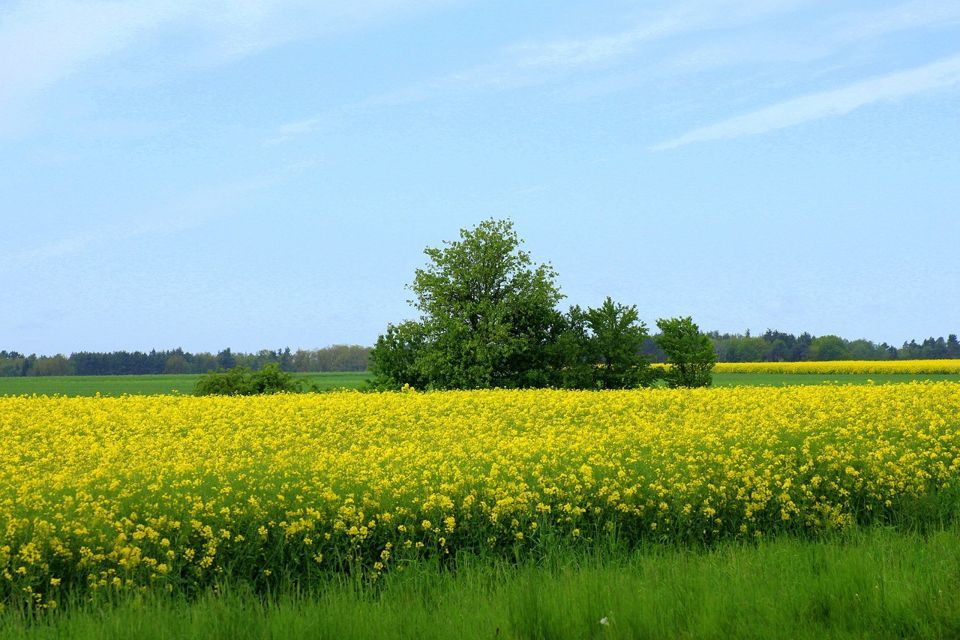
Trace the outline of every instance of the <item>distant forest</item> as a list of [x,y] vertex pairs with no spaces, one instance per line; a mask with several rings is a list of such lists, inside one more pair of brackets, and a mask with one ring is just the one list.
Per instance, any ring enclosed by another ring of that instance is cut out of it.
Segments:
[[369,348],[355,345],[335,345],[319,349],[292,351],[288,348],[280,350],[262,350],[255,353],[239,353],[226,349],[216,354],[186,352],[181,349],[158,351],[77,352],[69,355],[39,356],[0,350],[0,376],[106,375],[194,374],[229,369],[239,365],[258,371],[267,364],[276,363],[284,370],[289,372],[364,371],[368,368]]
[[[103,375],[193,374],[228,369],[238,365],[259,371],[265,364],[275,363],[288,372],[363,371],[368,369],[370,348],[356,345],[336,345],[319,349],[292,351],[288,348],[280,350],[262,350],[255,353],[239,353],[226,349],[216,354],[186,352],[181,349],[144,352],[86,352],[49,356],[24,355],[15,351],[0,351],[0,376]],[[960,358],[960,343],[956,335],[906,342],[899,348],[862,339],[848,340],[832,335],[815,337],[808,333],[797,335],[771,330],[761,335],[710,333],[719,361],[724,362],[926,359]],[[656,346],[652,339],[648,339],[642,349],[654,361],[665,361],[664,355]]]

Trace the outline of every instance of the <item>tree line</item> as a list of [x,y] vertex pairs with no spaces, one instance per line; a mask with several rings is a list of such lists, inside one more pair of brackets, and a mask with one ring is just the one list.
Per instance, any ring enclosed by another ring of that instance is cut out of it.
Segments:
[[[308,350],[261,350],[255,353],[239,353],[226,349],[214,354],[204,352],[193,354],[180,349],[157,351],[78,352],[68,355],[38,356],[0,349],[0,376],[101,375],[199,374],[241,366],[257,371],[272,363],[289,372],[346,371],[362,372],[369,369],[369,347],[353,345],[335,345],[327,348]],[[769,329],[761,335],[720,333],[714,331],[707,334],[714,348],[718,362],[778,362],[835,360],[960,359],[960,342],[957,335],[906,341],[899,348],[862,339],[848,340],[834,335],[814,336],[806,332],[797,335]],[[654,336],[647,336],[637,348],[653,362],[666,362],[666,354],[657,346]]]
[[268,365],[276,365],[284,372],[363,371],[368,370],[370,348],[356,345],[334,345],[325,348],[293,351],[289,348],[274,350],[261,350],[255,353],[234,352],[228,348],[214,354],[206,352],[192,353],[180,349],[156,351],[75,352],[67,356],[61,354],[50,356],[25,355],[14,351],[0,351],[0,376],[106,375],[199,374],[241,367],[258,372]]
[[863,360],[924,359],[960,359],[960,343],[956,334],[936,338],[930,337],[919,343],[914,340],[905,343],[899,348],[883,343],[875,343],[866,339],[848,340],[835,335],[814,336],[805,332],[799,335],[771,330],[759,336],[752,336],[748,330],[745,334],[721,334],[715,331],[709,334],[717,354],[718,361],[729,362]]

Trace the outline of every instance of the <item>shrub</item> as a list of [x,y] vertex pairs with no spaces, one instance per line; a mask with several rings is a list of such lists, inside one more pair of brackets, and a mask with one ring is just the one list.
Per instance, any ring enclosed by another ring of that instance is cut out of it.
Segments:
[[278,364],[270,363],[259,371],[255,372],[243,366],[238,366],[223,372],[211,372],[202,376],[198,381],[195,388],[195,395],[255,395],[302,391],[302,385],[289,373],[282,371]]
[[712,343],[707,335],[700,332],[699,328],[690,317],[659,319],[657,325],[661,332],[655,339],[659,347],[666,353],[670,367],[667,371],[665,377],[670,387],[703,387],[710,386],[712,382],[712,370],[716,361],[716,354]]

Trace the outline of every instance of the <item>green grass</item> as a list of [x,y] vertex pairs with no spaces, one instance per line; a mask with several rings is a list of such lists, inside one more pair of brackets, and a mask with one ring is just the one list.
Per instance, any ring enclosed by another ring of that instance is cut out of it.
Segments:
[[596,555],[578,555],[569,550],[548,552],[539,562],[514,565],[493,559],[464,559],[455,573],[427,563],[411,566],[372,585],[334,578],[300,592],[291,589],[265,598],[227,587],[192,600],[150,597],[76,606],[31,620],[16,612],[0,613],[0,637],[29,639],[156,638],[459,638],[764,638],[960,638],[960,603],[955,586],[960,583],[960,530],[955,526],[925,536],[886,529],[871,529],[820,540],[781,538],[756,544],[727,543],[702,551],[655,547],[630,553],[615,550]]
[[[39,377],[0,377],[0,395],[41,394],[51,395],[56,394],[75,396],[92,396],[98,393],[105,396],[171,394],[178,393],[186,395],[192,394],[199,375],[195,374],[178,375],[108,376],[61,376]],[[293,374],[297,378],[316,385],[321,389],[348,388],[359,388],[371,375],[365,372],[324,372]]]
[[[199,374],[181,375],[101,376],[4,377],[0,377],[0,395],[41,394],[57,394],[73,396],[92,396],[98,393],[104,396],[169,394],[178,393],[188,395],[192,393]],[[766,374],[714,373],[714,386],[841,384],[867,384],[869,380],[879,384],[923,380],[960,381],[960,375],[952,374]],[[322,390],[341,388],[361,388],[372,376],[367,372],[295,373],[296,378],[305,380],[309,384],[315,384]]]

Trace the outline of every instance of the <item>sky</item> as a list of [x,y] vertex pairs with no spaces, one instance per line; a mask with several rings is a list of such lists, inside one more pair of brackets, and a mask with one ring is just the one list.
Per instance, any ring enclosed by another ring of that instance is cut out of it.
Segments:
[[373,343],[388,323],[415,317],[405,286],[426,260],[422,252],[487,218],[510,218],[535,261],[552,263],[567,304],[597,305],[607,296],[636,307],[648,326],[665,316],[690,315],[706,330],[759,333],[769,328],[889,342],[960,333],[960,0],[835,1],[794,0],[550,1],[365,0],[123,1],[0,0],[0,349],[42,354],[177,348],[210,351]]

